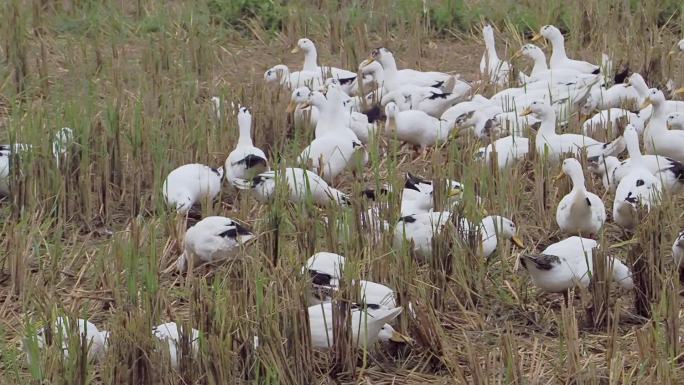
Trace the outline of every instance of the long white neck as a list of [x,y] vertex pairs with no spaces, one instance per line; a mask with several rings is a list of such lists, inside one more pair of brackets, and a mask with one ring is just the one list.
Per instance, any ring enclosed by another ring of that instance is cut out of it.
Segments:
[[629,132],[624,135],[629,156],[633,165],[642,165],[643,157],[639,146],[638,137],[636,132]]
[[305,52],[303,70],[306,71],[318,72],[317,57],[317,52],[315,47],[310,47],[312,48]]
[[498,62],[499,59],[495,48],[495,43],[494,36],[489,34],[485,34],[484,36],[484,40],[488,57],[489,62],[491,68],[491,63],[496,62]]
[[383,58],[381,63],[383,68],[384,80],[384,86],[387,91],[390,91],[394,89],[396,85],[396,80],[398,71],[396,65],[394,58],[390,56]]
[[251,120],[250,120],[246,122],[239,122],[239,133],[238,146],[254,146],[251,137]]
[[537,136],[541,135],[547,138],[551,136],[556,136],[555,126],[556,124],[555,119],[555,115],[550,107],[549,109],[540,114],[539,117],[541,121],[540,127],[538,131]]
[[570,172],[569,176],[572,182],[573,186],[572,190],[578,192],[582,192],[586,191],[585,183],[585,179],[584,175],[581,170],[574,169]]
[[546,57],[541,52],[537,52],[529,56],[532,58],[534,64],[532,69],[531,71],[531,75],[534,76],[540,73],[549,69],[546,61]]
[[555,36],[551,39],[552,51],[552,60],[558,60],[567,59],[564,43],[564,39],[562,35],[560,36]]
[[633,74],[630,79],[630,83],[632,86],[634,88],[641,98],[645,98],[647,95],[649,90],[647,85],[643,77],[638,74]]

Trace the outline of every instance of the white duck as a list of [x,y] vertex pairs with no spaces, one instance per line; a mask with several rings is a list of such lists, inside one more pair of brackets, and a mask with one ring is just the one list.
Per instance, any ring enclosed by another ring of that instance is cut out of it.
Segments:
[[363,145],[353,131],[348,127],[349,119],[342,116],[345,114],[342,93],[335,89],[330,89],[326,96],[314,91],[308,102],[319,109],[320,115],[316,127],[316,138],[303,150],[298,159],[300,163],[306,164],[314,171],[330,182],[348,167],[357,163],[365,164],[367,160],[367,154]]
[[224,171],[222,167],[215,169],[202,164],[186,164],[171,171],[166,178],[162,187],[162,193],[167,204],[174,207],[179,214],[187,214],[194,204],[200,203],[204,200],[212,200],[219,194]]
[[684,130],[684,111],[681,113],[673,113],[669,114],[666,120],[666,125],[668,129],[673,130]]
[[[183,358],[185,358],[182,353],[189,354],[196,358],[199,350],[199,341],[200,335],[199,331],[193,328],[189,330],[185,330],[176,323],[174,322],[169,322],[152,327],[152,335],[157,338],[161,343],[165,343],[165,348],[168,348],[171,366],[176,370],[180,367],[180,363]],[[188,347],[191,351],[189,352],[183,352],[182,343],[182,335],[187,335]]]
[[429,146],[443,143],[448,139],[451,132],[454,127],[454,121],[450,122],[445,120],[435,118],[422,111],[414,110],[400,111],[395,103],[391,102],[385,106],[385,113],[387,117],[385,128],[387,135],[395,135],[399,140],[404,141],[416,146],[420,146],[423,152]]
[[459,228],[460,234],[464,240],[468,241],[471,231],[475,231],[475,237],[479,238],[477,254],[485,258],[489,258],[497,248],[500,240],[509,239],[518,247],[524,247],[523,241],[517,234],[517,228],[514,222],[507,218],[500,216],[491,215],[482,219],[481,223],[476,225],[472,224],[464,218],[460,218]]
[[534,101],[520,114],[523,116],[533,114],[542,121],[536,136],[536,149],[539,154],[543,156],[547,150],[549,159],[557,159],[565,153],[581,154],[585,150],[588,157],[603,155],[610,156],[615,156],[623,151],[625,147],[624,141],[621,136],[609,143],[602,143],[587,136],[575,134],[557,134],[555,130],[556,128],[556,115],[554,109],[545,102],[541,101]]
[[571,68],[559,68],[549,69],[544,52],[537,46],[533,44],[524,44],[519,51],[514,54],[513,58],[521,56],[525,57],[533,61],[533,67],[530,73],[530,76],[525,79],[526,89],[540,87],[544,88],[558,84],[576,81],[580,79],[589,79],[586,75],[581,72]]
[[643,108],[649,105],[653,105],[653,111],[643,133],[645,152],[648,154],[653,154],[665,156],[684,163],[684,131],[674,130],[668,130],[667,125],[667,119],[668,113],[666,109],[666,100],[664,94],[657,89],[652,88],[641,107]]
[[625,109],[619,108],[611,108],[606,110],[600,111],[582,124],[582,131],[584,135],[593,137],[601,133],[607,133],[610,127],[612,127],[614,132],[618,131],[615,129],[621,121],[626,121],[633,125],[639,133],[642,133],[644,129],[644,122],[639,115]]
[[428,213],[415,214],[400,218],[394,229],[393,242],[395,249],[401,249],[402,245],[406,242],[415,254],[423,261],[427,260],[432,254],[432,240],[434,235],[440,233],[445,225],[450,224],[451,212],[430,212]]
[[576,70],[583,73],[599,74],[600,70],[599,66],[583,61],[569,59],[565,51],[564,38],[559,29],[552,25],[545,25],[540,29],[540,33],[533,38],[532,41],[536,41],[544,38],[550,41],[552,46],[552,54],[550,60],[550,65],[551,69],[566,68]]
[[[361,348],[366,349],[370,348],[375,342],[379,340],[379,335],[383,328],[389,327],[382,335],[383,339],[389,334],[390,339],[399,342],[406,342],[406,337],[391,332],[388,323],[395,319],[404,309],[400,307],[391,309],[387,309],[377,306],[371,306],[365,307],[353,304],[351,311],[351,331],[354,344]],[[333,346],[334,342],[333,338],[334,334],[333,323],[333,303],[327,302],[308,307],[309,324],[312,344],[315,348],[327,349]]]
[[239,130],[239,138],[235,149],[230,153],[225,162],[225,167],[227,180],[232,184],[235,178],[250,179],[256,175],[268,170],[268,164],[266,156],[262,150],[254,146],[252,140],[250,131],[252,123],[252,115],[246,107],[240,107],[237,118]]
[[616,84],[607,89],[604,85],[593,87],[587,99],[581,109],[581,114],[588,115],[595,110],[603,110],[630,107],[635,107],[639,105],[639,95],[635,88],[625,84]]
[[[684,167],[681,162],[663,156],[655,155],[642,155],[639,149],[638,130],[632,126],[628,124],[624,136],[630,158],[620,161],[616,157],[597,158],[589,158],[590,169],[595,173],[602,176],[604,185],[606,189],[614,192],[621,180],[631,172],[634,166],[632,161],[632,157],[641,159],[641,166],[660,180],[663,188],[673,193],[678,193],[682,191],[681,171]],[[637,131],[637,136],[627,130],[632,130]]]
[[314,42],[307,38],[302,38],[298,40],[296,47],[292,51],[292,53],[297,53],[301,50],[304,54],[304,61],[302,70],[316,73],[323,78],[337,78],[342,86],[351,85],[358,75],[354,72],[334,67],[322,66],[318,66],[318,61],[317,52]]
[[243,189],[251,189],[254,193],[257,200],[263,203],[271,202],[275,197],[277,183],[284,182],[288,184],[289,198],[291,201],[300,203],[305,202],[310,199],[316,205],[324,207],[332,205],[350,205],[351,203],[346,195],[340,191],[331,187],[318,175],[310,171],[299,168],[284,168],[284,176],[278,171],[271,171],[260,174],[251,180],[244,180],[236,182],[236,187]]
[[504,169],[512,165],[519,160],[525,158],[529,151],[529,139],[524,137],[514,136],[505,136],[494,141],[485,147],[479,148],[475,155],[476,159],[482,160],[488,162],[492,162],[495,151],[498,169]]
[[265,71],[264,76],[265,81],[270,84],[277,84],[286,89],[291,90],[305,86],[315,90],[319,88],[325,83],[320,74],[309,71],[302,71],[290,72],[289,68],[285,65],[279,64]]
[[561,178],[563,174],[569,176],[572,181],[572,190],[566,195],[560,201],[556,211],[556,220],[559,227],[564,233],[596,236],[605,222],[606,216],[605,206],[602,200],[595,194],[587,191],[585,184],[585,180],[581,165],[574,157],[563,160],[562,171],[555,179]]
[[636,209],[641,205],[648,210],[659,201],[662,187],[660,179],[652,174],[647,167],[639,149],[638,140],[638,135],[633,127],[629,126],[625,130],[625,136],[630,154],[630,162],[629,171],[621,179],[617,185],[613,208],[613,217],[616,223],[621,226],[627,228],[633,228],[637,223]]
[[291,99],[286,111],[294,115],[294,123],[296,129],[301,129],[309,123],[312,127],[316,127],[319,117],[320,112],[317,108],[309,104],[309,100],[312,95],[312,91],[307,87],[299,87],[292,91]]
[[[568,290],[577,286],[588,288],[593,270],[593,249],[599,246],[597,241],[590,239],[573,236],[551,245],[536,255],[521,255],[520,260],[521,264],[529,273],[534,284],[544,291],[554,293],[563,293],[566,303],[568,302]],[[608,265],[612,267],[612,278],[622,289],[629,290],[634,288],[631,270],[619,260],[611,258]]]
[[[80,352],[80,345],[84,340],[87,341],[87,355],[88,359],[97,361],[102,359],[106,352],[108,346],[109,332],[105,331],[101,331],[92,323],[83,319],[75,319],[76,325],[72,330],[71,321],[66,317],[58,316],[52,325],[46,326],[37,331],[35,337],[35,342],[38,349],[45,349],[51,343],[56,343],[60,344],[64,359],[69,357],[70,352]],[[26,353],[29,365],[35,358],[31,348],[32,342],[32,337],[26,337],[22,342],[23,348]]]
[[307,260],[305,265],[302,269],[302,273],[307,275],[311,280],[312,288],[308,300],[309,305],[319,304],[330,300],[332,296],[332,292],[338,289],[340,279],[344,270],[345,258],[338,254],[327,252],[318,252],[313,255]]
[[239,224],[230,218],[219,216],[210,216],[203,219],[187,230],[184,239],[184,251],[179,257],[176,262],[176,266],[179,271],[183,272],[191,267],[220,260],[234,257],[244,243],[254,238],[254,234],[248,229]]
[[491,82],[499,85],[503,85],[507,83],[511,72],[511,68],[509,63],[500,59],[497,54],[495,46],[495,41],[493,28],[489,25],[485,25],[482,31],[486,49],[480,62],[480,74]]
[[[398,89],[404,85],[412,85],[424,87],[443,88],[450,80],[453,76],[439,72],[425,72],[408,69],[398,70],[393,54],[387,49],[383,47],[372,50],[370,57],[367,60],[367,65],[375,61],[380,63],[383,69],[383,88],[388,92]],[[447,92],[451,92],[453,87],[443,90]]]
[[396,90],[384,93],[381,100],[381,105],[386,105],[390,102],[396,103],[401,111],[410,110],[419,110],[424,112],[433,117],[439,117],[447,110],[453,106],[462,99],[462,95],[442,91],[438,88],[417,86],[408,84],[403,86]]

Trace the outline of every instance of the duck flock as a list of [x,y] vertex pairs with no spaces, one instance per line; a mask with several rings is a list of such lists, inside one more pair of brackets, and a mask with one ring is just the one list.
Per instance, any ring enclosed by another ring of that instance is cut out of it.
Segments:
[[[663,91],[650,87],[638,72],[614,83],[611,59],[604,54],[601,66],[567,57],[563,36],[557,27],[546,25],[531,41],[546,40],[552,47],[549,61],[540,46],[524,44],[510,60],[529,60],[534,65],[528,75],[497,56],[493,27],[485,26],[482,31],[486,49],[480,64],[481,80],[468,82],[448,73],[399,69],[393,53],[387,48],[375,48],[355,72],[319,64],[314,42],[302,37],[293,51],[305,54],[303,68],[295,71],[280,63],[265,71],[264,81],[292,94],[286,114],[292,114],[295,130],[314,127],[314,137],[296,159],[281,159],[276,166],[251,139],[252,114],[246,106],[236,110],[239,139],[221,168],[197,164],[185,164],[168,173],[161,192],[168,205],[186,218],[198,204],[216,199],[226,182],[268,206],[280,191],[289,201],[343,210],[352,204],[352,194],[339,189],[341,177],[363,173],[371,151],[380,151],[378,137],[394,138],[415,148],[418,157],[441,149],[441,145],[456,137],[469,136],[483,144],[472,156],[475,162],[491,163],[503,171],[536,152],[535,161],[558,165],[573,187],[558,203],[555,222],[566,237],[538,252],[521,252],[520,264],[528,271],[532,282],[544,291],[566,295],[573,286],[588,287],[592,269],[592,257],[600,233],[608,217],[602,197],[586,188],[585,178],[600,178],[607,192],[614,195],[611,220],[628,230],[639,226],[639,210],[649,210],[660,203],[664,195],[684,192],[684,102],[667,99]],[[408,248],[418,264],[433,259],[433,237],[449,228],[464,239],[477,239],[474,252],[485,259],[508,242],[523,248],[515,222],[496,214],[473,222],[457,214],[465,189],[457,180],[446,180],[445,191],[435,191],[437,184],[422,176],[407,174],[402,190],[393,189],[389,183],[378,189],[363,191],[370,205],[361,222],[377,235],[391,231],[394,249]],[[242,247],[258,236],[232,217],[212,216],[201,219],[187,230],[175,268],[189,275],[194,267],[239,257]],[[383,284],[357,279],[351,282],[362,300],[350,306],[353,341],[365,348],[378,341],[410,342],[410,338],[393,329],[393,321],[406,307],[413,317],[412,305],[399,302],[394,290]],[[333,252],[320,252],[310,257],[300,271],[311,282],[308,313],[312,345],[318,349],[332,347],[334,296],[344,275],[345,258]],[[102,356],[109,335],[85,320],[78,320],[78,330],[90,337],[92,358]],[[173,365],[178,366],[176,352],[180,331],[174,322],[155,326],[152,334],[169,343]],[[612,277],[626,291],[634,287],[630,269],[623,261],[611,259]],[[381,214],[381,197],[395,195],[401,203],[397,222],[389,223]],[[0,181],[6,182],[10,173],[9,154],[26,149],[14,146],[0,149]],[[580,134],[562,132],[571,117],[585,116]],[[684,232],[672,244],[676,267],[684,255]],[[489,97],[478,94],[477,83],[501,90]],[[59,317],[50,330],[61,330],[66,338],[68,320]],[[434,209],[434,192],[446,198],[447,205],[439,211]],[[62,143],[73,135],[65,128],[56,136],[55,143]],[[45,328],[35,334],[39,346],[45,346]],[[219,115],[224,109],[220,98],[212,98]],[[198,330],[192,329],[193,350],[197,350]],[[684,50],[684,39],[672,51],[678,54]],[[54,156],[59,160],[61,146],[57,145]]]

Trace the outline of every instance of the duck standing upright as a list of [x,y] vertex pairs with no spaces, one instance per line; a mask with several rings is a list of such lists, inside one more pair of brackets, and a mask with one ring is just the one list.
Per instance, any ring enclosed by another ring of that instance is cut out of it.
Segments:
[[250,131],[252,123],[252,118],[251,114],[247,108],[241,107],[238,113],[239,138],[235,149],[230,153],[225,162],[225,171],[228,182],[232,184],[236,178],[249,179],[260,173],[264,172],[268,170],[268,164],[266,156],[262,150],[254,146],[252,140]]

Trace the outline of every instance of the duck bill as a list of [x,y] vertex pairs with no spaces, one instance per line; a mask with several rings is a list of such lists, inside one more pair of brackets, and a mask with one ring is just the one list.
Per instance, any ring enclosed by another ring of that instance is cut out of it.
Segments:
[[534,35],[531,40],[532,42],[536,42],[542,39],[544,37],[540,34],[538,33]]
[[[362,62],[363,66],[366,66],[376,61],[375,60],[373,57],[374,56],[369,56],[367,59]],[[363,64],[364,63],[366,64]]]
[[291,51],[291,53],[293,53],[294,54],[299,52],[300,50],[299,46],[295,46]]
[[563,178],[565,174],[562,171],[557,175],[551,180],[555,183],[559,181],[559,180]]
[[522,56],[522,50],[518,50],[518,51],[514,53],[514,54],[511,58],[511,60],[514,60]]
[[452,188],[448,193],[448,198],[459,197],[462,195],[462,190],[459,188]]
[[532,114],[532,111],[530,107],[527,107],[518,115],[522,116],[526,116]]
[[639,107],[639,109],[643,109],[647,107],[652,104],[651,99],[647,97],[644,101]]
[[391,338],[390,336],[390,341],[398,343],[409,343],[413,340],[411,338],[407,336],[396,331],[394,331],[393,330]]
[[524,248],[524,244],[522,240],[518,235],[514,235],[511,239],[512,242],[517,246],[521,248]]

